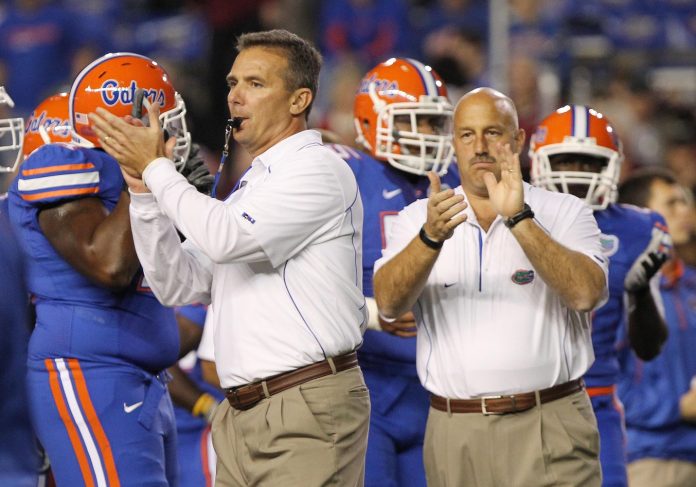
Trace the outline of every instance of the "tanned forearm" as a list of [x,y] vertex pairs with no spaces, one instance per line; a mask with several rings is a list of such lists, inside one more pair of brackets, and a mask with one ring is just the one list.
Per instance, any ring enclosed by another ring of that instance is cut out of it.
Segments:
[[115,289],[120,289],[129,285],[139,266],[130,227],[129,206],[130,199],[127,192],[122,192],[119,200],[112,212],[108,213],[98,198],[87,198],[66,203],[57,207],[42,210],[38,217],[43,233],[60,255],[78,271],[98,284]]
[[657,308],[649,286],[632,293],[628,293],[628,329],[629,340],[632,348],[641,360],[649,361],[655,358],[660,352],[668,336],[668,329]]
[[588,257],[578,252],[568,249],[548,236],[534,220],[526,219],[514,226],[511,231],[519,243],[535,270],[544,281],[548,285],[557,293],[568,308],[578,311],[591,311],[602,298],[606,284],[604,274],[599,266]]
[[376,301],[381,314],[387,318],[396,318],[411,310],[423,289],[440,252],[427,246],[416,236],[405,249],[379,269],[374,277],[374,289]]
[[123,274],[124,279],[130,280],[140,266],[135,249],[130,223],[129,206],[131,197],[124,191],[113,211],[100,224],[96,229],[89,250],[94,260],[106,259],[106,268],[111,275]]

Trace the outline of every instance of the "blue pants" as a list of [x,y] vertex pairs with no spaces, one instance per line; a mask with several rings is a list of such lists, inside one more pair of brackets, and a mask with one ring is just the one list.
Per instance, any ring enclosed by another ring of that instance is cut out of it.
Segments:
[[592,405],[597,419],[600,437],[600,462],[602,470],[603,487],[628,487],[626,468],[627,461],[626,450],[626,441],[623,408],[615,392],[594,395],[599,388],[588,388],[591,398]]
[[177,433],[178,441],[179,473],[180,487],[212,487],[215,479],[215,467],[216,457],[213,447],[210,426],[202,424],[201,428],[195,429],[179,429]]
[[366,460],[365,487],[401,487],[426,487],[425,473],[423,463],[423,444],[429,406],[429,396],[416,377],[398,376],[372,368],[362,367],[365,381],[370,391],[370,397],[372,406]]
[[172,405],[163,376],[154,376],[133,366],[102,363],[60,358],[29,362],[28,387],[31,416],[38,436],[52,464],[52,470],[58,486],[177,486],[176,432]]

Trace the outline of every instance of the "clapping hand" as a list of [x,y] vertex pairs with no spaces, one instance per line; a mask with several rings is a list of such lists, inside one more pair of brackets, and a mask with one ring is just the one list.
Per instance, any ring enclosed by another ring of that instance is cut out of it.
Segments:
[[487,189],[490,203],[497,214],[507,218],[512,216],[523,210],[524,204],[524,194],[520,164],[519,158],[518,154],[512,152],[509,144],[498,145],[498,159],[500,166],[500,179],[498,180],[492,172],[488,172],[483,175],[483,179]]
[[158,157],[163,157],[172,152],[176,139],[172,137],[165,146],[162,128],[159,123],[159,104],[147,104],[149,123],[148,127],[138,125],[133,117],[120,118],[101,108],[97,108],[96,113],[89,114],[92,127],[97,135],[104,150],[116,159],[126,173],[136,178],[140,178],[147,165]]
[[455,194],[454,190],[451,189],[441,190],[441,182],[437,173],[431,171],[427,173],[430,181],[430,194],[428,199],[427,212],[427,220],[424,226],[426,235],[432,240],[441,242],[451,237],[456,227],[467,219],[466,215],[461,213],[468,205],[464,200],[464,196]]

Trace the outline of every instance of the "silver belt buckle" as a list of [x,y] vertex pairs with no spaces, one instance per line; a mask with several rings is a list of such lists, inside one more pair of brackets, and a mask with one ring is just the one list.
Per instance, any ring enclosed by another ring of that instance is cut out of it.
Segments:
[[491,399],[496,399],[509,398],[511,399],[513,411],[517,410],[516,404],[516,400],[514,395],[492,395],[490,396],[483,396],[479,399],[481,399],[481,408],[483,416],[494,415],[503,415],[507,413],[503,412],[498,412],[488,411],[486,405],[486,400]]

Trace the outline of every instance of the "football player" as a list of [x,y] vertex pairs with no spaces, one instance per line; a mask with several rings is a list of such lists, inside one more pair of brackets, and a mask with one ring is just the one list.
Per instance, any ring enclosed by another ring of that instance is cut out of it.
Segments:
[[622,406],[616,395],[616,384],[620,372],[616,348],[618,329],[627,321],[631,347],[642,360],[650,360],[658,355],[668,333],[651,291],[651,280],[666,260],[672,244],[664,219],[655,212],[628,205],[617,205],[617,187],[623,158],[621,143],[615,130],[604,115],[587,106],[569,105],[558,109],[540,123],[530,142],[531,184],[550,190],[573,194],[582,199],[592,208],[601,232],[602,247],[610,262],[608,302],[594,313],[592,323],[592,339],[595,356],[595,362],[584,377],[598,423],[601,443],[600,456],[604,486],[627,486],[626,469],[625,431]]
[[364,76],[355,96],[354,105],[354,119],[360,151],[345,145],[329,144],[351,167],[358,181],[364,209],[363,240],[363,288],[370,310],[370,322],[358,355],[373,406],[371,413],[365,476],[365,486],[426,486],[422,452],[429,401],[427,393],[420,385],[416,370],[416,323],[411,311],[391,324],[379,318],[372,287],[373,266],[386,244],[387,228],[391,219],[404,207],[417,199],[426,198],[429,185],[427,173],[432,170],[442,177],[443,187],[459,185],[458,175],[449,168],[453,158],[451,142],[451,125],[453,109],[447,97],[447,90],[441,78],[429,67],[413,59],[392,58],[376,66]]
[[[170,137],[176,137],[175,160],[183,168],[191,145],[185,122],[185,107],[163,68],[148,58],[128,52],[104,55],[87,66],[74,80],[69,96],[57,96],[55,111],[50,102],[36,110],[28,127],[51,141],[28,154],[9,192],[9,217],[29,257],[29,288],[36,306],[36,326],[31,336],[28,355],[28,385],[31,415],[37,434],[48,455],[58,485],[173,485],[177,483],[176,434],[172,405],[166,386],[168,376],[164,370],[178,359],[179,340],[173,311],[159,304],[143,278],[132,239],[128,209],[130,198],[117,162],[100,148],[86,115],[100,106],[119,116],[140,117],[150,103],[161,105],[161,120]],[[65,119],[78,143],[66,143],[52,127],[65,125]]]

